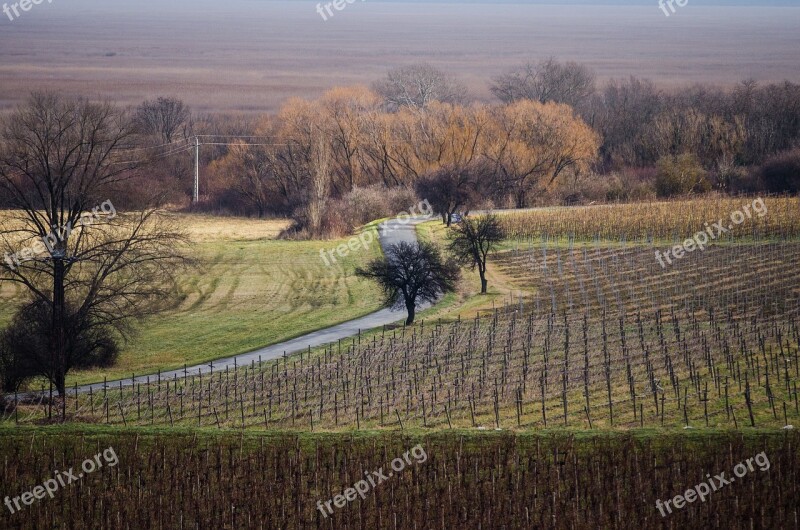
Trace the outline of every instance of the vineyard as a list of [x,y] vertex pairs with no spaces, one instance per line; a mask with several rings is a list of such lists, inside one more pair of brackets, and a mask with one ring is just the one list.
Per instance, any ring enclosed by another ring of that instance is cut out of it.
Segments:
[[[784,427],[800,420],[798,401],[800,326],[800,246],[793,231],[800,209],[788,199],[776,199],[769,214],[782,222],[691,254],[664,270],[653,256],[657,245],[623,239],[612,244],[600,237],[582,244],[569,237],[538,238],[522,237],[509,242],[510,249],[497,255],[492,265],[527,295],[469,320],[422,323],[418,327],[385,329],[297,355],[208,374],[186,372],[171,379],[154,376],[149,384],[107,386],[102,392],[72,394],[66,407],[72,420],[123,425],[154,425],[315,430],[421,427],[425,428],[536,429],[555,426],[583,429],[649,427]],[[15,408],[13,420],[24,423],[53,413],[41,396],[38,402]],[[626,216],[621,214],[616,221],[624,234]],[[552,226],[567,226],[570,222],[554,218]],[[727,205],[707,207],[719,215]]]
[[[3,433],[0,462],[5,483],[23,490],[111,446],[120,461],[116,467],[106,467],[18,514],[0,513],[2,528],[236,529],[241,528],[395,529],[446,530],[456,524],[474,529],[585,528],[630,528],[634,520],[643,528],[796,528],[800,489],[798,435],[794,432],[766,434],[705,433],[701,436],[674,434],[664,436],[535,434],[441,432],[417,435],[378,433],[312,435],[194,432],[177,430],[166,435],[144,429],[124,430],[90,428],[66,431],[18,429]],[[736,464],[763,452],[770,464],[711,494],[705,502],[692,503],[664,518],[656,507],[656,500],[671,498],[705,479],[707,474],[731,473]],[[333,515],[325,516],[315,506],[363,478],[366,471],[388,470],[390,462],[416,444],[423,447],[428,459],[393,476]]]
[[[507,214],[502,219],[511,235],[491,260],[491,269],[513,294],[504,305],[451,320],[424,320],[412,327],[390,326],[283,358],[204,373],[187,369],[178,377],[151,376],[145,385],[134,381],[107,383],[101,391],[70,391],[64,404],[68,427],[34,427],[58,421],[62,403],[45,392],[5,396],[0,408],[0,463],[6,487],[23,491],[52,473],[113,444],[121,465],[89,476],[55,502],[44,501],[24,516],[0,518],[2,528],[365,528],[444,529],[458,523],[466,528],[629,528],[632,521],[645,528],[797,528],[798,446],[800,359],[800,205],[795,198],[766,199],[769,212],[663,268],[655,255],[740,206],[741,200],[721,199],[667,203],[648,211],[644,205],[558,209]],[[771,468],[662,519],[654,501],[667,499],[759,452],[770,455]],[[328,517],[316,508],[317,501],[328,499],[419,443],[430,457]]]
[[[753,198],[729,197],[680,199],[658,202],[645,202],[565,208],[549,208],[504,214],[502,216],[506,230],[511,238],[516,240],[530,238],[593,240],[603,240],[611,242],[641,241],[648,243],[657,240],[681,241],[716,221],[729,218],[732,213],[742,209],[743,205],[753,202]],[[772,238],[796,238],[800,233],[800,200],[792,197],[763,197],[762,215],[756,212],[745,213],[746,223],[729,233],[729,239],[738,240],[750,237]]]

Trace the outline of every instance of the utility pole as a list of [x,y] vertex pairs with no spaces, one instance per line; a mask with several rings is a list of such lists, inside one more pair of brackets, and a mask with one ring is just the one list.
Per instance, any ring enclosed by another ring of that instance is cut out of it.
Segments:
[[199,137],[195,135],[195,145],[196,149],[195,156],[195,172],[193,194],[193,203],[198,203],[199,199],[199,150],[200,146],[199,141]]

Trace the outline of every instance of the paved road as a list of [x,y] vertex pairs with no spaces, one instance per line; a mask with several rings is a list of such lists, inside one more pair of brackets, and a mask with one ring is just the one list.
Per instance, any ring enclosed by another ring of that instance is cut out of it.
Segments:
[[[250,365],[252,361],[270,360],[301,351],[320,346],[357,335],[359,332],[391,324],[406,319],[405,307],[399,310],[383,309],[360,318],[314,332],[286,341],[236,356],[216,360],[212,362],[187,367],[185,372],[191,375],[204,374],[238,366]],[[403,241],[416,242],[415,225],[433,219],[433,217],[419,216],[406,221],[390,220],[385,223],[385,229],[379,230],[381,245],[385,253],[388,246]],[[157,374],[147,374],[142,376],[121,380],[123,386],[153,381]],[[184,376],[184,368],[160,373],[161,379],[171,379]],[[102,382],[78,387],[78,392],[102,391],[104,384]],[[107,382],[108,387],[119,388],[120,380]],[[427,308],[430,304],[417,305],[418,311]]]

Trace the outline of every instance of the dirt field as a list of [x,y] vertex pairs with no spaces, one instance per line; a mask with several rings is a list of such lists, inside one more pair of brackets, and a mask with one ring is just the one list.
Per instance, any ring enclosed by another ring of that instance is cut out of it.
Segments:
[[290,95],[314,96],[334,85],[372,82],[393,66],[425,60],[459,75],[478,98],[490,98],[486,80],[515,64],[549,56],[586,62],[603,78],[639,75],[667,84],[703,81],[725,84],[751,77],[761,80],[800,79],[800,8],[701,7],[690,4],[668,19],[654,6],[560,6],[354,2],[325,22],[316,11],[316,2],[258,2],[254,0],[157,2],[152,0],[130,3],[79,0],[39,4],[14,21],[0,16],[0,109],[10,107],[32,90],[48,88],[74,94],[104,95],[131,105],[160,94],[178,95],[199,111],[273,111]]

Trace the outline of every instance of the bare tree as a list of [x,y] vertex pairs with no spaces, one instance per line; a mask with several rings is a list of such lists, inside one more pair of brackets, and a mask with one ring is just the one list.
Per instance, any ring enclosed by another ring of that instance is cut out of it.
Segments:
[[3,149],[0,153],[0,189],[15,209],[15,218],[0,230],[0,253],[5,252],[0,268],[0,283],[7,282],[20,286],[31,303],[49,308],[50,322],[48,370],[43,373],[64,396],[66,375],[74,365],[67,338],[78,332],[70,326],[75,322],[113,331],[123,339],[128,337],[134,321],[165,307],[175,292],[175,276],[184,260],[178,249],[185,239],[172,220],[155,209],[148,209],[127,215],[118,214],[108,196],[136,169],[130,153],[121,147],[132,143],[135,139],[129,117],[112,104],[63,99],[53,94],[34,94],[27,103],[4,120],[0,133]]
[[398,68],[390,71],[384,79],[375,83],[373,89],[382,96],[388,109],[393,112],[402,107],[407,107],[418,110],[423,109],[433,101],[438,101],[446,103],[463,103],[466,98],[466,87],[451,76],[428,64],[423,63]]
[[517,207],[526,207],[532,192],[541,192],[554,183],[563,172],[570,171],[584,171],[592,164],[596,157],[599,144],[599,136],[581,120],[568,105],[551,102],[544,104],[535,101],[523,100],[496,108],[496,130],[492,132],[497,141],[489,144],[485,155],[495,166],[494,172],[507,191],[515,196]]
[[227,155],[213,164],[213,171],[230,176],[232,188],[244,201],[247,205],[255,210],[259,218],[263,218],[267,213],[268,208],[275,204],[276,188],[276,173],[275,148],[271,146],[252,146],[240,141],[229,147]]
[[330,185],[331,155],[331,150],[329,145],[321,135],[316,139],[310,171],[309,194],[306,208],[309,228],[313,234],[320,234],[322,225],[322,219],[329,194]]
[[452,216],[460,210],[474,208],[480,199],[480,189],[482,181],[482,177],[490,175],[488,166],[483,164],[476,164],[466,167],[445,167],[422,177],[416,185],[417,194],[428,201],[442,218],[443,222],[449,227],[452,221]]
[[386,306],[401,307],[405,305],[408,314],[406,325],[414,323],[416,306],[425,302],[434,302],[443,294],[454,291],[460,275],[458,267],[455,263],[445,262],[436,247],[429,243],[423,242],[413,243],[402,242],[391,246],[387,249],[385,258],[374,259],[365,269],[357,268],[356,275],[377,281],[384,293]]
[[495,78],[490,90],[505,104],[527,99],[544,103],[550,101],[567,104],[573,107],[577,107],[589,99],[595,91],[595,75],[588,67],[574,62],[560,63],[552,57],[537,64],[529,63]]
[[450,241],[449,246],[450,251],[458,262],[473,269],[477,268],[481,279],[481,294],[487,294],[488,282],[486,278],[487,260],[489,253],[493,252],[506,237],[502,224],[497,216],[493,214],[489,214],[473,219],[467,218],[450,230],[448,236]]
[[635,166],[652,164],[658,159],[653,157],[645,139],[653,125],[655,119],[665,106],[664,96],[652,82],[633,77],[622,81],[610,80],[593,99],[591,112],[593,120],[591,124],[602,136],[601,156],[607,168],[629,164]]
[[160,97],[154,101],[148,100],[138,106],[135,113],[135,123],[142,134],[158,137],[163,143],[171,143],[175,140],[178,133],[182,130],[184,137],[188,137],[188,130],[191,120],[190,108],[179,99]]

